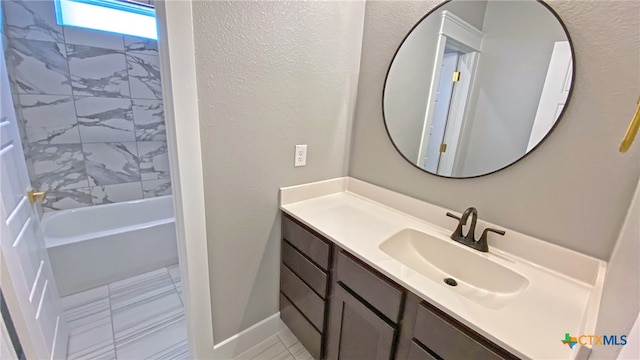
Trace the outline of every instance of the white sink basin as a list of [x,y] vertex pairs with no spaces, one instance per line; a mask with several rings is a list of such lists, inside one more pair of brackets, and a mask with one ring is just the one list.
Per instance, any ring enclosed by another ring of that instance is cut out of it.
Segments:
[[[524,290],[529,284],[528,279],[514,271],[489,259],[487,254],[466,247],[451,240],[447,240],[412,229],[403,229],[380,244],[379,248],[384,252],[409,268],[454,291],[480,304],[490,308],[498,308],[502,307]],[[452,278],[457,282],[456,286],[447,285],[443,280],[448,278]]]

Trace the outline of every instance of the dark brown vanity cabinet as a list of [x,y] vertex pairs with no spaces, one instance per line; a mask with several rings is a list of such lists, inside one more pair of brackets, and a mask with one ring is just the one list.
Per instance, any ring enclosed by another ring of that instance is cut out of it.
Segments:
[[398,331],[398,322],[400,318],[405,291],[399,286],[385,278],[376,271],[351,256],[346,252],[336,248],[335,252],[334,289],[330,305],[327,350],[327,360],[358,360],[362,359],[381,360],[393,359]]
[[387,360],[392,358],[396,333],[396,328],[375,312],[340,285],[336,290],[332,300],[331,309],[327,359],[334,360],[358,360],[362,359],[381,360]]
[[497,360],[502,359],[518,359],[517,357],[496,345],[428,303],[420,299],[415,295],[409,292],[405,305],[404,319],[397,357],[398,359],[417,360],[467,359]]
[[324,358],[324,347],[326,327],[327,303],[329,292],[330,264],[332,244],[313,231],[292,218],[283,214],[282,219],[282,229],[280,287],[280,316],[283,321],[316,360]]
[[409,359],[413,360],[488,359],[517,359],[513,355],[483,337],[402,287],[290,216],[282,214],[282,257],[280,281],[280,317],[316,360],[378,360]]

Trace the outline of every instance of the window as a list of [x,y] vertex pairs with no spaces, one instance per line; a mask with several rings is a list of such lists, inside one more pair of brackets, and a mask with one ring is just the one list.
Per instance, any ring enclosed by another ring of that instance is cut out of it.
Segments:
[[57,20],[59,25],[71,26],[118,33],[157,40],[157,33],[155,11],[152,6],[119,0],[54,0],[55,4]]

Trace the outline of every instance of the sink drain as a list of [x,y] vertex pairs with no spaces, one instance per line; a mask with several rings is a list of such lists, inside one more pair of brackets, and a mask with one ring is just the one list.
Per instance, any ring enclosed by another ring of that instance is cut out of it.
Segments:
[[447,285],[452,286],[457,286],[457,283],[455,279],[451,278],[445,278],[444,281]]

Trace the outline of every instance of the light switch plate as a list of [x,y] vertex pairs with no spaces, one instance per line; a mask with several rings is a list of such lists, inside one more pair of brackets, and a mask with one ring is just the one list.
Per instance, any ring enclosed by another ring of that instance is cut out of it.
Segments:
[[294,167],[299,167],[306,166],[307,150],[307,145],[305,144],[303,145],[296,145],[295,148]]

